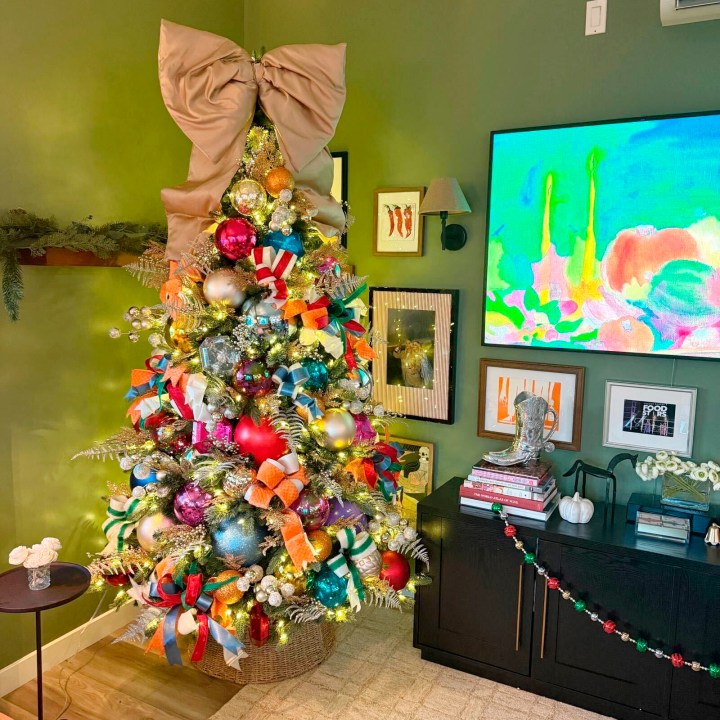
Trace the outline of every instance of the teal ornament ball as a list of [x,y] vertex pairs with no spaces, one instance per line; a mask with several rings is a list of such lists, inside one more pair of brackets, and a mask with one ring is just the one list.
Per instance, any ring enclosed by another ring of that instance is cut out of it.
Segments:
[[304,388],[309,391],[317,391],[324,390],[327,386],[329,378],[326,365],[321,361],[310,358],[301,361],[301,364],[309,374],[309,378],[304,384]]
[[237,516],[222,521],[212,535],[212,547],[214,555],[220,558],[227,557],[235,563],[247,566],[259,563],[263,556],[260,547],[267,533],[264,527],[256,523],[249,517]]
[[283,249],[295,254],[299,258],[304,255],[304,250],[302,240],[298,233],[294,232],[286,236],[280,230],[276,230],[267,234],[263,241],[263,245],[272,247],[277,251]]
[[155,471],[150,467],[142,463],[138,463],[133,469],[130,478],[130,485],[131,489],[138,487],[144,487],[157,481],[157,476]]
[[323,563],[320,572],[310,571],[308,576],[307,587],[310,594],[319,602],[327,608],[334,608],[344,603],[347,598],[347,581],[333,572],[327,564]]

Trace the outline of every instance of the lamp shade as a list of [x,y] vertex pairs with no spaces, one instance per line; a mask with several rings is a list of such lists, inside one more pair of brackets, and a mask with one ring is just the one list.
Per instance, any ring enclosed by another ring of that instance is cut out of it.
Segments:
[[424,215],[438,215],[445,211],[449,215],[470,213],[471,209],[462,191],[456,178],[437,178],[432,180],[420,208],[420,213]]

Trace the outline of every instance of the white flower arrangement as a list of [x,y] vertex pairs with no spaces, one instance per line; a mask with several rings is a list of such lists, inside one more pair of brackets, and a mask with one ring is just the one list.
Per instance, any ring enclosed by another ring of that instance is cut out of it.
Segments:
[[46,537],[39,543],[33,545],[29,548],[23,545],[15,547],[9,554],[8,562],[12,565],[21,565],[28,569],[38,568],[56,561],[58,558],[58,553],[62,546],[61,542],[57,538],[51,537]]
[[699,464],[692,461],[679,458],[675,452],[660,451],[654,456],[649,456],[636,465],[636,473],[644,481],[650,481],[666,473],[671,473],[678,476],[684,476],[698,483],[711,482],[714,491],[720,490],[720,464],[710,460]]

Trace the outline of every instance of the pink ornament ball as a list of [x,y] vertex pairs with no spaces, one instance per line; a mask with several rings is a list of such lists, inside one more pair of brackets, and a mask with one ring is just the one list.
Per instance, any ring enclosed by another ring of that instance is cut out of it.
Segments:
[[187,483],[176,495],[174,501],[174,513],[180,522],[194,527],[203,523],[205,510],[212,503],[212,496],[195,483]]
[[243,218],[229,218],[220,223],[215,232],[215,245],[222,256],[234,262],[250,255],[257,242],[256,230],[252,223]]

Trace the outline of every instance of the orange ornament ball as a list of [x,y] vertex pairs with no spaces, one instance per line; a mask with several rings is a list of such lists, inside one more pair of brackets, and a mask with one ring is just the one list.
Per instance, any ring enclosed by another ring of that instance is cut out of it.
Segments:
[[238,602],[242,599],[244,592],[238,589],[236,582],[240,577],[240,573],[234,570],[225,570],[217,575],[214,579],[214,582],[222,582],[228,580],[232,580],[214,591],[214,597],[218,600],[228,605],[234,604]]
[[283,167],[276,167],[268,172],[265,178],[265,189],[271,196],[277,198],[284,189],[294,190],[295,185],[295,181],[290,171]]
[[332,551],[332,540],[328,534],[322,530],[314,530],[306,534],[316,556],[318,562],[322,562],[328,558]]

